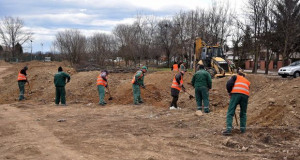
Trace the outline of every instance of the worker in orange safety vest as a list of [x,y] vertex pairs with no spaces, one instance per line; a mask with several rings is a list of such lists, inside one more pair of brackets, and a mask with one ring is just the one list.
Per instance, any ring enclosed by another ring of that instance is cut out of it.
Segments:
[[25,95],[24,97],[25,91],[25,86],[26,82],[29,84],[27,77],[26,77],[27,75],[26,70],[27,72],[28,68],[26,65],[18,74],[18,78],[17,79],[20,93],[19,94],[19,101],[21,101],[25,99]]
[[183,84],[183,77],[186,71],[187,70],[182,70],[174,76],[171,87],[171,95],[173,98],[171,103],[170,110],[179,109],[180,109],[177,105],[177,103],[181,89],[185,92],[185,88]]
[[226,136],[231,135],[232,127],[232,123],[233,117],[235,114],[235,110],[238,104],[240,105],[240,129],[241,133],[245,133],[246,129],[247,114],[246,116],[247,110],[248,100],[250,93],[250,82],[245,78],[245,74],[241,71],[239,69],[238,74],[239,75],[234,76],[233,75],[229,81],[228,81],[226,85],[230,98],[230,102],[227,113],[226,122],[226,131],[222,132],[224,133],[222,134]]
[[108,81],[107,83],[108,76],[108,72],[109,71],[105,70],[101,72],[97,78],[97,85],[99,96],[99,105],[102,105],[103,106],[107,104],[104,100],[105,94],[105,88],[108,88]]
[[145,74],[148,70],[149,69],[145,66],[144,66],[138,71],[137,71],[133,77],[132,81],[131,81],[133,89],[134,105],[141,105],[139,104],[144,103],[141,97],[140,87],[145,88],[144,82],[144,78]]
[[174,63],[171,70],[174,71],[179,71],[179,68],[177,62],[174,62]]

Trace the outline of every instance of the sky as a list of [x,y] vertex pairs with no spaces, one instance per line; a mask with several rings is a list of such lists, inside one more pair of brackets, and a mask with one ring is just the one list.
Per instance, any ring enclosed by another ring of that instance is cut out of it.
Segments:
[[[7,16],[18,17],[24,21],[25,25],[24,29],[29,30],[33,32],[32,47],[33,52],[41,51],[44,53],[51,50],[53,41],[55,40],[55,34],[66,29],[79,29],[84,35],[89,36],[95,33],[110,33],[115,26],[119,24],[131,24],[134,20],[137,14],[148,15],[152,15],[158,17],[169,17],[174,15],[180,11],[187,11],[199,8],[208,8],[212,5],[212,0],[0,0],[0,17],[1,19]],[[231,8],[240,14],[245,5],[245,0],[228,0]],[[29,42],[23,45],[23,52],[30,52],[31,48],[30,40]],[[227,0],[217,0],[222,2]]]

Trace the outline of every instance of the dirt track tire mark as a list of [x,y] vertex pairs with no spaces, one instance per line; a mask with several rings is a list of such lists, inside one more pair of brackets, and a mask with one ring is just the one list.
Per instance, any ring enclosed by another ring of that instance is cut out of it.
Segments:
[[[68,146],[64,146],[58,138],[53,135],[53,133],[42,126],[39,125],[37,119],[30,116],[30,114],[23,110],[13,107],[9,105],[0,105],[0,118],[1,116],[0,123],[1,128],[6,125],[11,125],[11,127],[6,128],[5,132],[1,130],[0,132],[0,143],[2,144],[0,147],[0,152],[1,154],[0,159],[5,159],[9,158],[16,159],[40,159],[49,160],[58,159],[71,160],[92,159],[96,159],[88,155],[84,155],[83,153],[79,153],[75,151],[70,149]],[[11,133],[9,134],[2,134],[1,132],[6,133]]]

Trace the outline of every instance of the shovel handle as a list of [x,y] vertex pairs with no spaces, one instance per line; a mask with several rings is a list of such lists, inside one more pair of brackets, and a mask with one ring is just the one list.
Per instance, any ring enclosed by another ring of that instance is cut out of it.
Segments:
[[236,125],[239,126],[236,113],[234,115],[235,117]]

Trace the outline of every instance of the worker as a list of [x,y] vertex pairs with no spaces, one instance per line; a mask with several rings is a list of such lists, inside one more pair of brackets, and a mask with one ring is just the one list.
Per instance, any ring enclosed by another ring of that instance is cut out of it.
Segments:
[[240,105],[240,129],[241,133],[245,133],[246,129],[246,125],[247,115],[246,117],[247,110],[248,100],[250,93],[250,82],[245,78],[245,74],[240,70],[239,70],[237,75],[232,76],[228,81],[226,85],[226,87],[230,97],[230,101],[227,113],[226,120],[226,131],[222,132],[224,133],[222,134],[226,136],[231,135],[232,128],[232,124],[233,116],[235,115],[235,111],[238,104]]
[[107,104],[104,100],[105,94],[105,88],[108,88],[108,82],[107,84],[108,75],[108,71],[105,70],[101,72],[97,78],[97,85],[99,96],[99,105],[102,105],[103,106]]
[[[212,87],[212,83],[211,76],[205,69],[204,71],[204,67],[203,63],[200,63],[199,66],[199,70],[193,75],[192,82],[191,82],[193,87],[195,88],[195,94],[197,105],[197,110],[198,110],[202,111],[203,107],[202,103],[203,105],[204,103],[204,111],[205,113],[209,113],[210,112],[209,107],[209,91]],[[202,102],[203,100],[203,104]]]
[[137,71],[134,76],[132,80],[133,88],[134,104],[135,105],[139,105],[144,102],[143,101],[140,94],[141,94],[140,89],[140,87],[145,88],[144,82],[144,78],[145,74],[147,71],[148,70],[146,66],[144,66],[140,69],[142,70]]
[[25,86],[26,82],[27,82],[29,86],[29,82],[26,76],[27,76],[26,70],[27,72],[28,68],[26,65],[18,74],[18,79],[17,77],[19,89],[20,93],[19,94],[19,101],[21,101],[25,99],[25,95],[24,97],[25,91]]
[[174,63],[171,70],[174,71],[179,71],[178,68],[178,66],[177,62],[174,62]]
[[58,106],[61,101],[61,105],[66,106],[66,100],[65,96],[66,94],[65,89],[66,81],[66,79],[68,84],[70,82],[70,78],[69,74],[68,74],[64,72],[63,71],[62,67],[59,67],[58,69],[58,73],[55,74],[54,78],[54,82],[56,89],[56,93],[55,104]]
[[187,70],[182,70],[174,76],[171,87],[171,95],[173,98],[171,103],[170,110],[179,109],[180,109],[177,105],[177,103],[181,89],[182,88],[185,93],[185,88],[183,84],[183,77],[186,71]]
[[184,61],[178,66],[180,66],[179,69],[179,71],[186,71],[186,61]]

